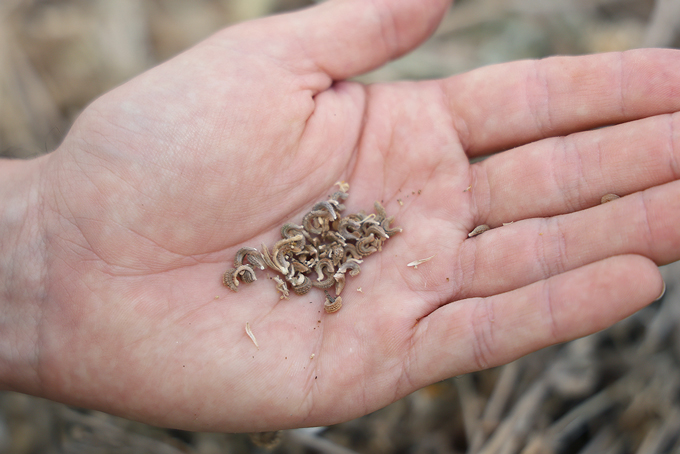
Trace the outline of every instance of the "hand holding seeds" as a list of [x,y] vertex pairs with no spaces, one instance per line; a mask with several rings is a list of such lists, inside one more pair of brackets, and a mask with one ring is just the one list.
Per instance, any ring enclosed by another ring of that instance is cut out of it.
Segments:
[[[299,12],[235,25],[98,98],[82,113],[57,151],[26,163],[0,161],[0,384],[11,389],[164,426],[193,430],[252,432],[337,423],[372,412],[419,388],[456,375],[509,362],[529,352],[605,328],[656,299],[663,286],[656,265],[680,259],[679,115],[680,52],[660,49],[510,63],[486,67],[440,80],[368,85],[348,80],[404,54],[430,36],[449,4],[440,0],[328,1]],[[351,198],[346,187],[331,189],[338,179],[351,183]]]

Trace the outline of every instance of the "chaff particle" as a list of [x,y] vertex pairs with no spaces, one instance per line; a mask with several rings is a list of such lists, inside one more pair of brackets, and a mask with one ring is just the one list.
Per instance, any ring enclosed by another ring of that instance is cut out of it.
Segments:
[[430,260],[436,256],[436,253],[435,255],[422,259],[416,260],[411,262],[406,265],[415,269],[421,264],[426,262]]
[[259,351],[259,346],[257,341],[250,327],[249,322],[246,322],[245,329],[246,333],[258,349]]

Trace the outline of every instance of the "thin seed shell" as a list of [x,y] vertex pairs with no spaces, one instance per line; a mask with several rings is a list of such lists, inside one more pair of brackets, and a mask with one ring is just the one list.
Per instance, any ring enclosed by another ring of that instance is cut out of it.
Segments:
[[342,298],[338,296],[338,298],[337,296],[333,302],[331,302],[327,297],[324,304],[324,309],[326,313],[334,313],[338,311],[342,306]]

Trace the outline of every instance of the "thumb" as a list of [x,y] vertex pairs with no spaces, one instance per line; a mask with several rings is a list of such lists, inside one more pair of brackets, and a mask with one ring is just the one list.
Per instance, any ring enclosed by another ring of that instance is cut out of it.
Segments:
[[284,15],[270,17],[256,23],[268,37],[277,36],[283,38],[276,45],[275,55],[290,65],[304,65],[301,69],[306,73],[322,72],[334,80],[341,80],[364,73],[406,53],[419,45],[433,33],[447,9],[451,0],[330,0],[312,8]]

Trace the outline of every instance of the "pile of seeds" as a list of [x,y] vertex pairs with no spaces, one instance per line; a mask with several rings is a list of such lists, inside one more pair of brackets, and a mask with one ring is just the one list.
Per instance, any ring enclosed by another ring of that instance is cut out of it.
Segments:
[[[282,299],[289,297],[289,285],[297,295],[305,295],[313,286],[326,292],[325,311],[331,313],[338,311],[342,305],[341,293],[346,283],[346,275],[355,276],[360,273],[360,265],[365,257],[382,250],[383,242],[403,229],[390,227],[394,217],[388,217],[380,202],[375,202],[375,213],[368,215],[362,212],[343,217],[339,216],[345,207],[342,202],[348,197],[349,184],[340,182],[340,190],[331,195],[328,200],[319,202],[302,218],[302,226],[286,222],[281,229],[282,239],[276,243],[270,252],[266,245],[262,244],[261,251],[251,247],[241,248],[236,255],[233,267],[223,274],[223,284],[234,291],[238,291],[239,281],[247,284],[256,280],[255,267],[264,270],[268,267],[282,275],[283,279],[278,275],[273,278]],[[331,297],[326,289],[335,288],[336,297]],[[317,274],[315,279],[309,278],[312,273]]]

